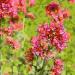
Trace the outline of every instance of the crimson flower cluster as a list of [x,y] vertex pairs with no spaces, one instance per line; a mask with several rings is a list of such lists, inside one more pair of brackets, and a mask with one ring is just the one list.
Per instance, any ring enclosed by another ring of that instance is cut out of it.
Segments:
[[6,43],[10,45],[11,46],[13,47],[11,48],[18,49],[20,48],[20,44],[16,39],[15,41],[12,37],[8,36],[6,38]]
[[53,22],[52,21],[50,25],[46,25],[40,26],[38,32],[39,30],[39,36],[43,39],[47,40],[47,41],[50,47],[51,44],[51,46],[55,46],[57,50],[61,51],[62,50],[66,47],[66,44],[68,40],[68,33],[66,32],[64,27],[62,26],[64,25],[59,24],[61,25],[58,25]]
[[65,48],[68,46],[66,45],[68,41],[69,37],[68,34],[65,29],[63,25],[59,24],[61,25],[58,25],[53,22],[52,21],[50,25],[46,24],[40,25],[38,29],[38,34],[35,38],[34,36],[31,41],[32,45],[32,53],[35,55],[39,56],[43,58],[47,58],[45,59],[53,57],[52,54],[52,50],[58,50],[56,51],[60,52]]
[[[44,58],[44,57],[47,58],[48,57],[49,58],[52,53],[51,54],[52,50],[58,50],[56,51],[60,52],[65,48],[67,47],[67,43],[69,39],[69,33],[67,33],[64,27],[64,23],[63,22],[65,21],[60,21],[59,18],[61,18],[62,15],[62,20],[69,17],[70,16],[67,11],[63,11],[62,13],[62,9],[61,11],[59,4],[53,2],[51,3],[50,4],[46,6],[46,11],[49,16],[51,16],[52,20],[53,21],[49,24],[51,25],[49,25],[46,23],[39,26],[37,32],[38,30],[38,35],[32,38],[31,42],[32,44],[32,49],[31,47],[32,50],[31,51],[34,55],[35,57],[35,55],[40,56]],[[61,16],[60,14],[61,12]]]
[[52,69],[52,75],[61,75],[61,71],[63,70],[63,61],[61,59],[57,59],[54,61],[54,65]]
[[[27,9],[26,4],[26,0],[0,0],[0,20],[2,18],[6,18],[4,17],[9,16],[13,18],[17,18],[18,16],[18,12],[20,11],[24,12],[25,15],[27,12],[27,11],[26,7]],[[32,6],[35,4],[35,0],[29,0],[29,5]]]
[[75,2],[75,0],[67,0],[71,3],[74,4]]
[[[20,44],[17,40],[13,39],[13,34],[18,31],[22,30],[24,26],[23,24],[19,22],[19,18],[18,13],[20,11],[24,13],[25,15],[26,16],[32,19],[34,19],[34,15],[32,13],[28,13],[27,10],[27,5],[26,7],[27,0],[0,0],[0,20],[2,20],[2,18],[7,18],[7,16],[10,17],[8,24],[9,22],[9,26],[7,27],[0,27],[0,37],[5,37],[6,41],[6,43],[13,47],[15,49],[19,49],[20,48]],[[34,5],[35,4],[35,0],[29,0],[29,5],[30,7]]]
[[[46,60],[50,59],[51,58],[55,58],[56,56],[56,52],[58,53],[62,51],[67,47],[67,43],[69,39],[69,34],[70,33],[66,32],[66,30],[64,26],[64,21],[65,19],[70,17],[70,13],[69,12],[67,9],[62,10],[62,9],[58,3],[52,2],[50,4],[46,6],[46,12],[49,17],[51,17],[51,21],[50,24],[47,24],[47,23],[39,25],[37,32],[38,32],[37,36],[32,37],[32,38],[31,42],[32,46],[29,50],[30,50],[29,53],[28,52],[26,56],[28,61],[32,61],[33,60],[35,56],[38,56]],[[61,75],[61,71],[62,71],[63,64],[61,59],[55,59],[54,65],[52,69],[52,75]],[[32,60],[28,60],[31,59],[32,59]],[[30,56],[29,54],[30,52]]]
[[25,7],[26,9],[24,2],[24,0],[0,0],[0,18],[4,17],[9,15],[9,16],[13,17],[17,17],[18,15],[18,11],[19,7],[23,12],[24,10],[24,14],[26,10]]
[[15,32],[20,30],[23,29],[23,24],[19,23],[15,23],[11,22],[9,27],[0,27],[0,37],[5,37],[6,41],[6,45],[7,44],[14,48],[15,49],[19,49],[20,47],[20,43],[16,40],[12,38],[14,37],[12,37]]
[[65,19],[70,17],[70,13],[68,9],[62,9],[58,3],[52,2],[46,6],[46,11],[47,15],[48,15],[52,18],[54,22],[58,24],[62,23],[63,24]]

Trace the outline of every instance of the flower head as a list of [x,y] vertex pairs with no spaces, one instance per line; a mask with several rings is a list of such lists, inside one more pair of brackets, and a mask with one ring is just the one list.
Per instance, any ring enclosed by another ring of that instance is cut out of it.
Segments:
[[4,28],[0,27],[0,36],[4,35],[3,34],[3,29]]
[[69,18],[70,16],[70,11],[66,9],[66,10],[63,11],[63,17],[65,18]]
[[74,2],[75,4],[75,0],[68,0],[69,2],[73,4]]
[[25,13],[26,11],[26,4],[23,3],[26,3],[25,0],[0,0],[0,16],[1,14],[0,18],[5,18],[3,17],[9,16],[14,18],[18,16],[19,9],[23,12]]
[[52,12],[57,13],[58,12],[60,8],[59,4],[58,4],[54,2],[50,3],[50,4],[46,6],[46,11],[48,15],[51,15]]
[[30,62],[33,61],[34,57],[34,54],[32,52],[32,48],[30,48],[25,54],[25,59],[28,61],[26,62]]
[[12,37],[8,36],[6,39],[6,43],[13,47],[15,49],[19,49],[20,48],[20,44],[16,39],[15,41]]
[[52,69],[52,75],[61,75],[61,74],[63,67],[63,61],[61,59],[57,59],[54,61],[54,65]]
[[35,4],[35,0],[29,0],[29,5],[32,6]]
[[64,28],[62,24],[60,24],[58,25],[53,22],[51,22],[50,26],[46,24],[40,26],[38,29],[39,34],[38,35],[40,36],[42,40],[46,40],[46,43],[48,43],[48,45],[55,46],[57,50],[62,50],[66,47],[66,43],[68,40],[68,35]]
[[23,24],[21,23],[16,23],[10,22],[10,26],[13,30],[14,31],[18,31],[23,29]]

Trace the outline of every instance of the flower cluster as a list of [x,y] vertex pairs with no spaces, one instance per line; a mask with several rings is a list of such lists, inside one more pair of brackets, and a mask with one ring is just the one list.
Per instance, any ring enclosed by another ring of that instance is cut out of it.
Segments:
[[23,24],[19,23],[15,23],[11,22],[9,27],[6,27],[2,28],[4,27],[0,28],[0,36],[2,37],[3,36],[4,38],[4,35],[6,39],[6,43],[9,45],[10,45],[15,49],[19,49],[20,48],[20,44],[16,39],[15,41],[12,37],[15,32],[20,30],[23,29]]
[[19,49],[20,48],[20,44],[16,39],[15,41],[12,37],[8,36],[7,38],[6,36],[6,43],[13,47],[15,49]]
[[59,4],[54,2],[52,2],[46,6],[46,11],[47,15],[51,16],[51,17],[55,23],[59,24],[64,22],[64,18],[65,19],[70,17],[70,11],[69,13],[68,9],[63,9],[65,10],[61,9],[61,8]]
[[[26,0],[0,0],[0,19],[5,17],[8,16],[12,17],[13,18],[17,18],[18,16],[18,12],[20,11],[24,12],[25,15],[27,12],[27,11],[26,7],[27,9],[26,4]],[[31,5],[32,7],[35,3],[34,0],[29,0],[30,7]]]
[[[62,20],[62,22],[58,19],[61,18],[62,15],[62,18],[70,17],[69,16],[67,11],[63,11],[63,15],[62,13],[62,9],[61,11],[60,8],[59,4],[55,3],[50,3],[47,7],[46,5],[46,10],[47,14],[53,18],[51,23],[49,24],[51,25],[46,24],[48,23],[40,25],[38,28],[38,35],[37,36],[32,38],[31,42],[32,44],[32,46],[31,50],[32,48],[32,53],[35,55],[40,56],[44,58],[48,58],[52,56],[49,55],[53,54],[50,52],[54,52],[51,50],[55,50],[53,51],[58,50],[56,51],[60,52],[65,48],[68,46],[66,45],[69,39],[69,33],[67,33],[65,29],[63,24],[64,24]],[[60,13],[59,12],[61,12],[61,16]]]
[[68,33],[66,32],[64,27],[62,26],[64,25],[59,24],[61,25],[58,25],[53,22],[50,22],[52,23],[48,26],[49,25],[44,25],[39,27],[39,36],[42,38],[47,40],[49,45],[54,46],[55,46],[57,50],[61,51],[62,50],[66,47],[66,43],[68,40]]
[[51,50],[57,50],[59,52],[63,50],[67,45],[66,45],[68,41],[69,37],[68,38],[68,34],[65,30],[63,26],[64,25],[58,25],[53,22],[52,21],[50,25],[46,24],[40,25],[38,29],[38,36],[32,38],[31,42],[32,44],[32,52],[33,54],[41,57],[47,59],[52,57],[54,56],[52,56],[54,52]]
[[61,59],[57,59],[54,61],[54,65],[52,69],[52,75],[61,75],[61,74],[63,67],[63,61]]
[[69,39],[69,34],[64,27],[64,21],[65,19],[70,17],[70,14],[68,10],[66,9],[62,10],[62,9],[58,3],[52,2],[50,4],[46,6],[46,11],[47,15],[51,17],[51,21],[50,24],[47,24],[47,23],[39,25],[37,32],[38,32],[37,36],[33,37],[32,37],[31,41],[32,47],[31,46],[30,51],[27,52],[27,58],[28,56],[27,60],[33,61],[34,57],[37,56],[42,58],[46,60],[48,60],[54,58],[55,58],[54,67],[53,65],[52,71],[52,75],[60,75],[62,70],[63,64],[61,59],[56,59],[56,54],[62,51],[67,47],[67,43]]
[[25,56],[27,62],[29,62],[33,61],[34,57],[34,56],[32,52],[32,48],[30,48],[30,49],[26,51]]
[[[6,18],[8,15],[11,19],[8,21],[9,25],[8,27],[0,27],[0,34],[1,38],[3,36],[5,36],[6,40],[6,43],[10,45],[15,49],[19,49],[20,47],[20,46],[19,42],[13,39],[13,35],[15,31],[16,32],[19,31],[23,29],[23,24],[21,23],[19,23],[19,19],[18,12],[20,11],[24,13],[25,15],[26,16],[32,19],[34,19],[34,15],[31,13],[27,13],[26,0],[0,0],[0,19],[5,18]],[[33,6],[35,4],[35,0],[29,0],[29,6]]]
[[75,2],[75,0],[67,0],[71,3],[74,4]]

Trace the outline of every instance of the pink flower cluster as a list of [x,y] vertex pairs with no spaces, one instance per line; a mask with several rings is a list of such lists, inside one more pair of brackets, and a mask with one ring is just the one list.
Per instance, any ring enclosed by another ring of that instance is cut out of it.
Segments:
[[0,36],[4,34],[8,35],[10,35],[8,36],[13,35],[14,32],[18,31],[23,29],[23,24],[21,23],[15,23],[11,22],[9,27],[0,27],[0,31],[1,35]]
[[[19,49],[20,47],[20,45],[18,41],[13,39],[12,37],[13,37],[14,32],[18,31],[23,29],[23,24],[18,22],[19,18],[18,13],[20,11],[24,13],[25,15],[26,16],[32,19],[34,19],[34,15],[31,13],[27,13],[27,8],[26,4],[27,6],[26,2],[28,1],[24,0],[0,0],[0,19],[5,18],[8,16],[11,18],[9,22],[8,21],[9,25],[8,27],[0,27],[0,34],[1,38],[3,36],[5,36],[6,40],[6,43],[10,45],[15,49]],[[33,6],[35,4],[35,0],[29,0],[29,6]],[[17,21],[16,22],[16,20],[17,20]]]
[[20,48],[20,44],[16,39],[15,41],[12,37],[8,36],[7,38],[6,36],[6,43],[13,47],[15,49],[19,49]]
[[71,3],[74,4],[75,2],[75,0],[67,0]]
[[68,9],[63,9],[65,10],[61,9],[61,8],[59,4],[54,2],[52,2],[46,6],[46,11],[47,15],[51,16],[51,17],[55,23],[59,24],[62,23],[63,24],[64,23],[64,19],[71,17],[70,16],[70,11],[69,13]]
[[51,22],[50,25],[45,25],[44,23],[44,25],[39,27],[38,32],[39,30],[39,36],[43,39],[45,39],[48,43],[49,45],[54,46],[55,46],[57,50],[61,51],[62,50],[66,47],[66,44],[68,40],[68,34],[65,30],[64,26],[60,24],[61,25],[58,25],[53,22]]
[[[26,7],[27,9],[26,4],[26,0],[0,0],[0,19],[5,17],[8,16],[12,17],[13,18],[17,18],[18,16],[18,12],[20,11],[24,12],[25,15],[27,12],[27,11]],[[30,7],[31,5],[32,7],[35,3],[34,0],[29,0]]]
[[11,22],[9,27],[6,27],[2,28],[4,27],[0,28],[0,36],[3,37],[5,36],[6,40],[6,43],[11,46],[15,49],[19,49],[20,48],[20,44],[16,39],[15,41],[12,37],[15,32],[21,30],[23,28],[23,24],[19,23],[15,23]]
[[[47,59],[52,57],[53,52],[52,51],[54,47],[54,50],[57,50],[59,52],[63,50],[67,45],[66,45],[68,41],[69,37],[67,32],[65,30],[64,26],[60,24],[61,25],[58,25],[53,22],[52,21],[50,25],[46,24],[40,25],[38,29],[38,36],[32,38],[31,42],[32,44],[32,52],[33,54],[41,57]],[[50,48],[51,46],[52,48]]]
[[[68,10],[67,9],[63,10],[62,9],[58,3],[52,2],[50,4],[46,6],[46,11],[47,15],[51,17],[51,20],[50,24],[44,23],[46,24],[41,24],[38,28],[37,32],[38,32],[37,36],[33,37],[31,41],[32,47],[30,49],[29,53],[27,55],[28,59],[27,57],[27,61],[29,58],[32,59],[31,62],[34,58],[32,57],[38,56],[46,60],[50,58],[51,58],[51,59],[56,57],[56,53],[58,53],[62,51],[67,47],[67,43],[69,39],[69,33],[67,32],[66,31],[64,27],[64,21],[65,19],[70,17],[70,14]],[[52,75],[61,75],[62,67],[63,69],[63,63],[61,59],[55,59],[53,68],[52,69]],[[30,53],[32,54],[29,54]]]
[[54,61],[54,65],[52,69],[52,75],[61,75],[61,74],[63,67],[63,61],[61,59],[57,59]]
[[[69,33],[67,33],[65,29],[63,23],[64,25],[63,21],[64,22],[63,20],[62,22],[58,19],[62,17],[63,19],[70,16],[68,14],[65,10],[62,14],[62,10],[60,10],[60,8],[59,4],[53,2],[51,3],[46,7],[46,11],[49,16],[51,16],[52,20],[52,21],[49,26],[47,23],[45,24],[40,25],[38,28],[38,35],[37,36],[32,38],[31,43],[32,43],[32,47],[31,50],[32,48],[31,52],[35,55],[39,56],[43,58],[50,58],[52,54],[53,50],[52,52],[53,49],[55,51],[56,49],[59,53],[60,52],[65,48],[66,48],[67,45],[66,45],[69,39]],[[61,16],[59,12],[59,10],[61,12]]]

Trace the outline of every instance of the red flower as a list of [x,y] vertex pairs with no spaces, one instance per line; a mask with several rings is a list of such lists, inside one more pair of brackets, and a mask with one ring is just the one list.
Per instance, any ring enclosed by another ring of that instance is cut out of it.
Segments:
[[3,34],[3,29],[4,28],[0,27],[0,36],[4,35]]
[[75,0],[69,0],[69,2],[73,4],[74,2],[75,4]]
[[54,65],[63,66],[63,61],[60,59],[56,59],[54,63]]
[[1,3],[7,3],[11,0],[0,0]]
[[18,31],[23,29],[23,24],[21,23],[16,23],[10,22],[10,26],[13,30],[14,31]]
[[69,9],[68,11],[67,9],[63,11],[63,17],[65,18],[69,18],[70,16],[70,14]]
[[46,11],[49,16],[50,14],[51,16],[52,12],[57,13],[58,13],[58,12],[60,8],[59,4],[53,2],[49,4],[46,6]]
[[11,27],[7,27],[9,28],[5,28],[4,27],[3,32],[8,35],[12,35],[13,33],[13,28]]
[[35,0],[29,0],[29,5],[32,6],[35,4]]
[[61,74],[63,67],[63,61],[61,59],[57,59],[54,61],[54,65],[52,69],[52,75],[61,75]]
[[33,20],[35,19],[35,18],[34,14],[30,13],[26,13],[26,15],[25,16]]
[[19,8],[22,12],[26,13],[26,3],[25,5],[26,1],[27,0],[0,0],[0,18],[2,18],[3,16],[3,18],[7,16],[13,17],[14,18],[18,16]]
[[33,61],[34,57],[34,54],[32,52],[32,48],[30,48],[27,52],[26,50],[25,57],[27,62],[29,62]]
[[13,47],[15,49],[19,49],[20,48],[20,44],[16,39],[15,41],[12,37],[8,36],[6,39],[6,43]]

